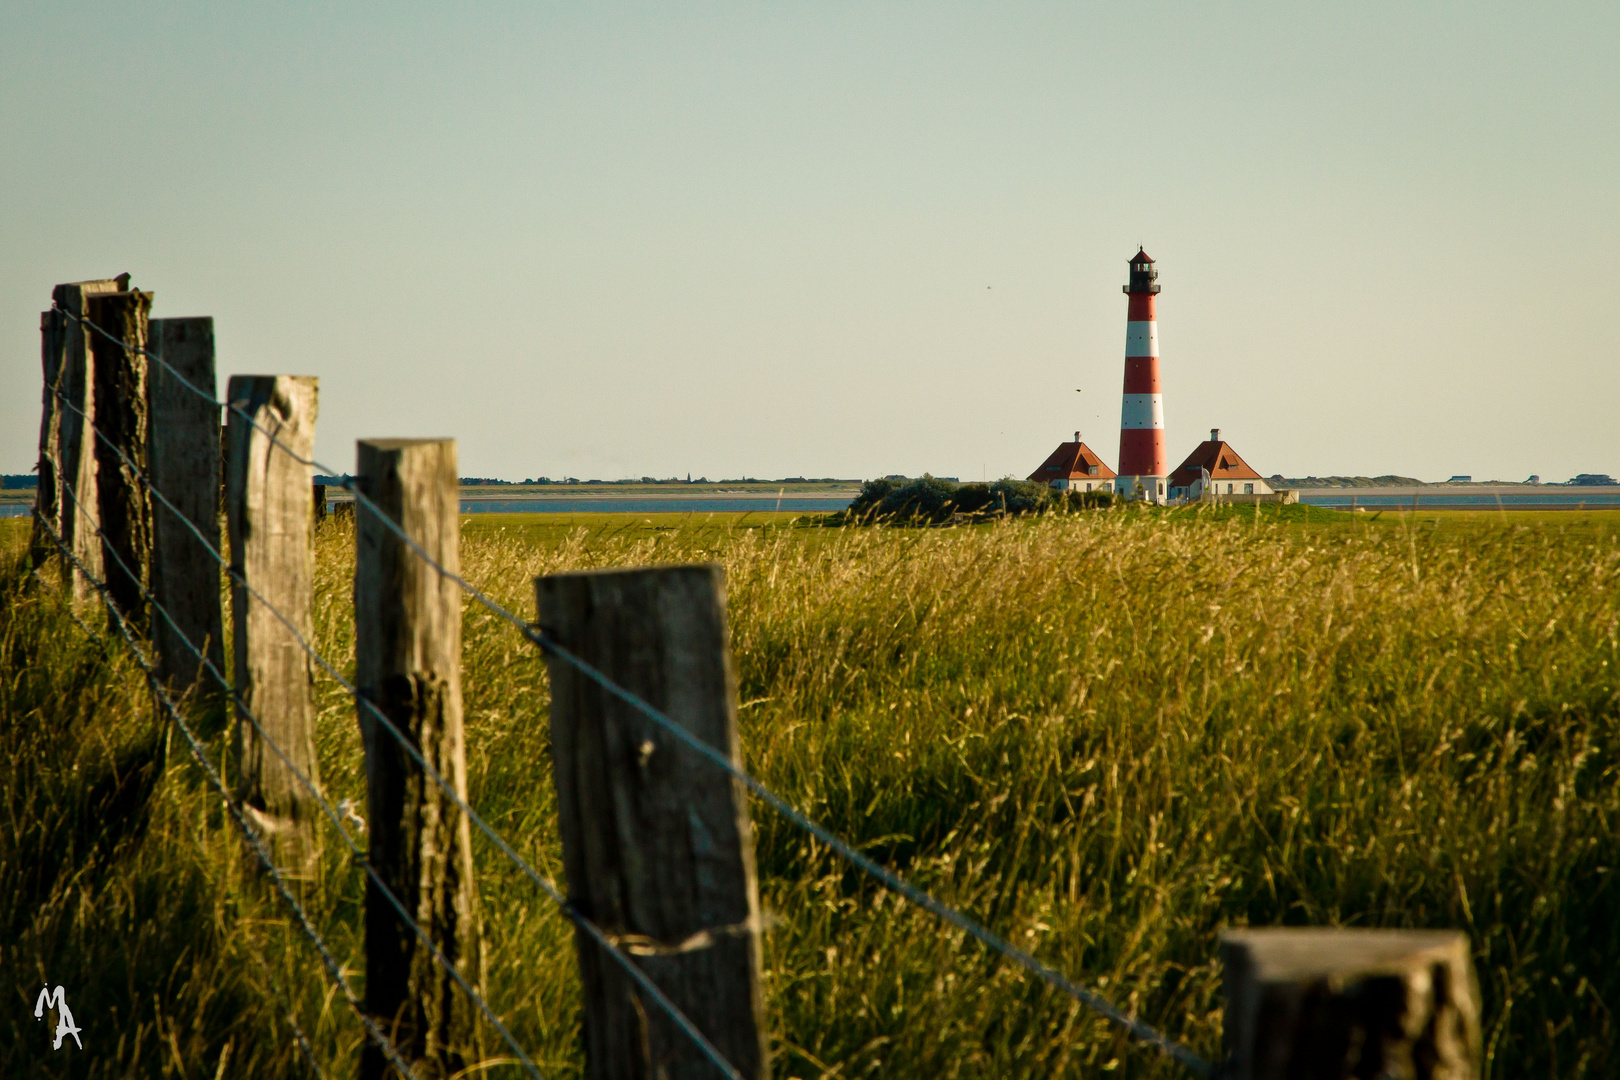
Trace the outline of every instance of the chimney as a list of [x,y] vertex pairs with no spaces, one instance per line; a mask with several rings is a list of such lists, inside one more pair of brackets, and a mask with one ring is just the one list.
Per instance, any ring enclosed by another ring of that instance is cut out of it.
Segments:
[[1220,442],[1220,429],[1216,428],[1212,428],[1210,431],[1210,442]]
[[1081,442],[1081,432],[1077,430],[1074,434],[1074,441],[1077,443]]

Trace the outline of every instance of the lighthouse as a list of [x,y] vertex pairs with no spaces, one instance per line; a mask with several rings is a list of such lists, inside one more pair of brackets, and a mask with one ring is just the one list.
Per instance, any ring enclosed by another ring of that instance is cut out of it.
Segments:
[[1129,284],[1123,288],[1128,297],[1128,319],[1117,482],[1114,489],[1126,496],[1154,502],[1165,502],[1169,467],[1165,439],[1156,319],[1156,295],[1160,292],[1153,260],[1141,248],[1130,261]]

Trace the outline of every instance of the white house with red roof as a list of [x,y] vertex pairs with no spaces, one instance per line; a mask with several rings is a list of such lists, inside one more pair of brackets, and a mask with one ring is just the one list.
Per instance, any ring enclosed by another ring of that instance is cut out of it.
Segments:
[[1063,443],[1026,479],[1043,483],[1060,490],[1093,491],[1111,491],[1116,473],[1103,462],[1081,439],[1081,433],[1076,430],[1074,441]]
[[1221,439],[1219,429],[1212,429],[1209,440],[1202,442],[1170,476],[1168,481],[1170,498],[1184,500],[1213,496],[1273,495],[1273,489],[1258,472],[1248,465],[1229,444]]

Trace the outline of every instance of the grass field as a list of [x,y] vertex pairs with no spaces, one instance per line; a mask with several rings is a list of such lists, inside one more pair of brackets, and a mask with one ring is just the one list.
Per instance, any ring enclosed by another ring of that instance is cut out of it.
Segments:
[[[1214,937],[1223,926],[1288,924],[1463,928],[1472,938],[1486,1010],[1487,1076],[1606,1077],[1619,1071],[1620,897],[1614,877],[1620,796],[1620,513],[1296,514],[1233,507],[1213,514],[1117,512],[943,529],[817,529],[778,515],[468,516],[462,558],[469,578],[521,614],[533,611],[532,576],[564,569],[705,559],[725,564],[747,766],[815,818],[1038,955],[1213,1057],[1222,1038]],[[309,1076],[277,1005],[289,1001],[330,1075],[350,1075],[361,1031],[256,877],[180,740],[160,724],[123,650],[85,637],[52,594],[22,590],[17,565],[25,523],[0,522],[6,596],[0,626],[0,954],[8,1001],[0,1020],[0,1075],[124,1077]],[[1186,1075],[924,914],[893,902],[756,805],[775,1075],[1021,1077]],[[471,800],[540,869],[560,874],[546,743],[547,687],[542,660],[506,626],[469,605],[464,630]],[[580,1075],[572,933],[541,897],[479,846],[490,999],[549,1076]],[[352,537],[337,527],[320,539],[316,616],[320,646],[341,668],[352,664]],[[306,899],[333,948],[363,985],[358,870],[335,854]],[[322,773],[331,798],[365,798],[354,707],[325,679],[317,683]],[[31,1006],[43,978],[65,986],[88,1048],[54,1054]],[[225,724],[201,707],[216,756],[229,742]]]

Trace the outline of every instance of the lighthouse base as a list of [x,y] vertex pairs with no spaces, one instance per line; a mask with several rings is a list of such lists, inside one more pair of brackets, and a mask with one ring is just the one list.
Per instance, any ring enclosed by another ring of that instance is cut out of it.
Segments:
[[1114,491],[1128,500],[1162,504],[1167,502],[1168,476],[1138,475],[1119,475],[1114,482]]

